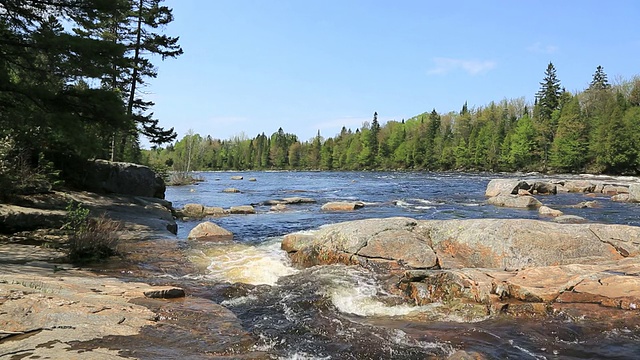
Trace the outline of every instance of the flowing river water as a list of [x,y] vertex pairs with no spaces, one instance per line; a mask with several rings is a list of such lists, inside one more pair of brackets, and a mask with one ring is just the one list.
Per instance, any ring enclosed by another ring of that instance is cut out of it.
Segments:
[[[600,324],[565,316],[532,320],[501,317],[487,318],[483,315],[461,317],[453,311],[438,304],[416,307],[408,305],[383,289],[375,275],[357,267],[337,266],[320,266],[302,270],[293,268],[279,244],[286,233],[310,231],[327,224],[358,219],[403,216],[419,219],[518,218],[540,218],[536,211],[501,208],[485,205],[484,191],[490,178],[514,176],[489,174],[365,172],[254,172],[232,173],[201,173],[206,182],[191,186],[167,188],[166,197],[177,208],[189,203],[225,207],[254,204],[258,213],[251,215],[236,215],[216,218],[212,221],[236,234],[232,244],[199,243],[190,246],[189,259],[207,271],[193,276],[223,290],[211,292],[214,300],[232,311],[257,341],[254,350],[266,352],[276,359],[408,359],[445,358],[458,350],[477,353],[492,359],[640,359],[640,330],[637,326]],[[595,222],[626,224],[640,226],[639,205],[611,202],[607,196],[587,197],[583,194],[562,194],[539,197],[544,204]],[[273,212],[261,205],[263,201],[294,196],[316,199],[316,204],[289,205],[289,211]],[[367,206],[354,212],[322,212],[319,207],[327,201],[361,200]],[[198,221],[179,222],[178,238],[183,240]],[[569,207],[586,200],[597,200],[600,207],[583,209]],[[223,188],[238,188],[241,193],[223,193]],[[230,180],[233,175],[245,176],[243,181]],[[607,178],[612,183],[628,180]]]

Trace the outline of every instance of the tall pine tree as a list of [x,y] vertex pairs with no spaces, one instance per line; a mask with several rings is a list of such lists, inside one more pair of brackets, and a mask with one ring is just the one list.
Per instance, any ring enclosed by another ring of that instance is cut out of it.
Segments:
[[540,89],[536,94],[536,108],[534,112],[537,116],[536,121],[536,127],[539,134],[539,142],[542,153],[541,155],[544,168],[546,166],[550,144],[553,142],[553,138],[557,127],[557,120],[553,115],[560,105],[560,98],[561,92],[560,82],[557,77],[554,65],[550,61],[545,72],[545,76],[543,80],[540,84]]

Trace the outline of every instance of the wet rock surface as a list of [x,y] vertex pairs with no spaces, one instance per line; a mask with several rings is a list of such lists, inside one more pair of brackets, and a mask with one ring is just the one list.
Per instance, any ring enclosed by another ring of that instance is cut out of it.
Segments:
[[[84,192],[52,193],[49,199],[31,200],[42,208],[52,207],[63,208],[71,199],[80,203],[94,214],[106,213],[110,217],[123,223],[120,237],[119,256],[83,269],[67,262],[66,253],[60,250],[66,242],[65,234],[54,229],[7,235],[0,239],[0,358],[148,359],[167,358],[266,358],[262,352],[252,349],[255,339],[243,329],[239,320],[227,309],[210,301],[189,295],[200,291],[201,285],[184,281],[177,284],[176,279],[188,274],[197,274],[202,271],[187,259],[185,243],[177,240],[167,228],[173,221],[170,203],[160,199],[111,195],[107,196]],[[243,352],[243,356],[235,356],[236,352]]]
[[204,240],[219,241],[229,241],[233,239],[233,233],[211,222],[207,221],[199,224],[193,229],[189,232],[188,239]]
[[326,226],[311,234],[290,234],[281,243],[294,263],[301,267],[338,263],[363,266],[379,274],[400,274],[402,279],[389,285],[401,291],[406,298],[418,305],[440,302],[452,304],[461,301],[471,304],[481,304],[487,315],[509,312],[513,314],[543,315],[550,312],[549,304],[597,304],[604,307],[633,311],[640,307],[640,258],[640,228],[622,225],[588,224],[561,224],[536,220],[511,219],[435,220],[420,221],[408,218],[390,218],[353,221]]
[[364,203],[360,202],[329,202],[323,205],[322,204],[321,210],[326,211],[353,211],[358,209],[364,207]]

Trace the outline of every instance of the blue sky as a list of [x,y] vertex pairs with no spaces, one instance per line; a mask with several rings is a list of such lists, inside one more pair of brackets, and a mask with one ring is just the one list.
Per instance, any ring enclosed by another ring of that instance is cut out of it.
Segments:
[[263,132],[269,136],[280,127],[304,140],[312,138],[319,129],[324,137],[335,136],[343,125],[355,129],[377,112],[381,121],[405,119],[434,108],[439,112],[459,111],[466,100],[470,107],[486,105],[491,101],[523,97],[532,102],[548,63],[553,62],[562,85],[569,91],[580,91],[587,86],[597,66],[602,65],[610,80],[629,79],[640,74],[640,32],[637,27],[640,16],[640,1],[543,1],[311,0],[166,0],[164,4],[173,8],[175,20],[165,29],[167,34],[179,37],[185,54],[177,59],[157,62],[160,77],[151,80],[145,91],[156,104],[154,111],[163,127],[175,127],[180,139],[190,129],[199,134],[226,139],[244,132],[249,138]]

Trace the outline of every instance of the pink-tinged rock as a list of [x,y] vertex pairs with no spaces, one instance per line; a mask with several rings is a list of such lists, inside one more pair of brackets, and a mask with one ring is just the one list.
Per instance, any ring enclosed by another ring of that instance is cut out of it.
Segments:
[[326,211],[353,211],[361,208],[364,207],[364,203],[360,202],[331,202],[324,204],[321,208],[321,210]]
[[548,216],[555,217],[563,215],[563,212],[559,210],[548,207],[543,205],[538,210],[539,214],[544,216]]
[[203,222],[198,225],[193,229],[189,232],[188,239],[206,240],[213,241],[229,241],[233,239],[233,233],[211,222]]

